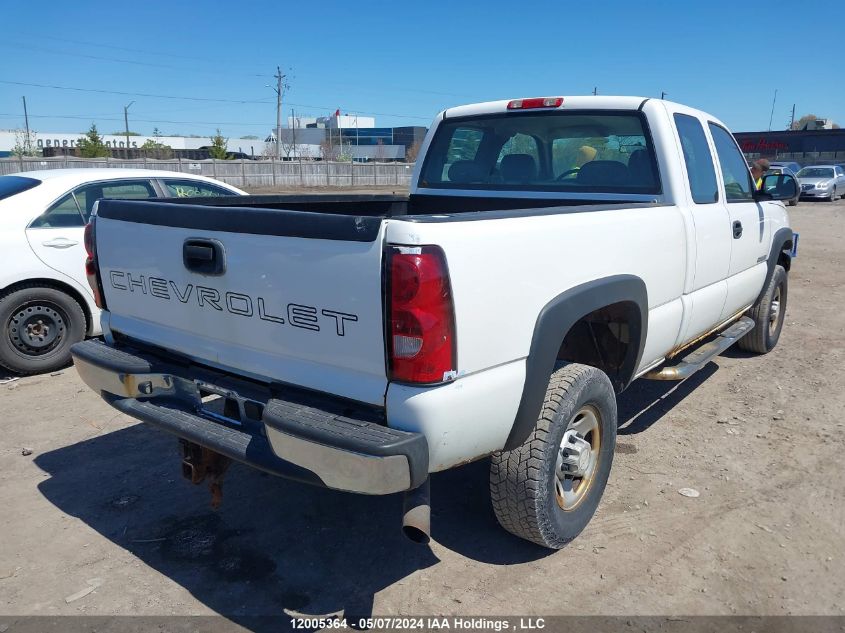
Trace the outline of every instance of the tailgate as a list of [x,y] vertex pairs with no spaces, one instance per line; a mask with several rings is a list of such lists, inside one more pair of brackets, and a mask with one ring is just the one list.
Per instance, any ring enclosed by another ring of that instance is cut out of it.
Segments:
[[96,223],[96,247],[111,330],[183,354],[199,362],[258,379],[296,385],[382,406],[386,387],[381,274],[381,219],[304,212],[103,200],[99,202]]

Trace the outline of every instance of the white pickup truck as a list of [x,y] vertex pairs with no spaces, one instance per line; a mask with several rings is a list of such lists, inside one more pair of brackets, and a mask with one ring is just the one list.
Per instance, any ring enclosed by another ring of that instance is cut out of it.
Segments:
[[364,494],[406,493],[405,532],[415,540],[428,540],[428,475],[491,455],[490,490],[496,516],[507,531],[546,547],[563,548],[592,518],[608,479],[616,441],[616,395],[637,378],[683,379],[736,341],[745,350],[766,354],[778,341],[784,319],[793,235],[783,203],[797,192],[790,175],[769,175],[758,192],[735,140],[722,123],[705,113],[663,100],[631,97],[554,97],[501,101],[451,108],[439,114],[426,137],[408,196],[261,196],[149,202],[102,200],[87,231],[88,277],[101,308],[105,342],[80,342],[71,350],[81,378],[120,411],[179,436],[184,450],[183,473],[196,483],[209,476],[218,502],[222,474],[230,459],[301,481]]

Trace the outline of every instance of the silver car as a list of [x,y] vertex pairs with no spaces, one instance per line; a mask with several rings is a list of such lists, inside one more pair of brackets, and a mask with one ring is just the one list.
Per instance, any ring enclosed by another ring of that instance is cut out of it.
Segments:
[[840,165],[820,165],[802,168],[797,175],[800,188],[800,198],[821,198],[833,201],[845,194],[845,171]]

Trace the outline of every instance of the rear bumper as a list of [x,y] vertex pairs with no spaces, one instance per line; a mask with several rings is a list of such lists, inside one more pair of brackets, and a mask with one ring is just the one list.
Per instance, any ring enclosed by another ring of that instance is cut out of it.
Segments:
[[[93,340],[76,344],[71,349],[76,368],[83,381],[121,412],[237,461],[276,475],[347,491],[368,494],[388,494],[415,488],[423,483],[428,475],[428,447],[425,435],[392,429],[383,424],[379,411],[327,396],[258,384],[200,367],[179,362],[130,347],[117,348]],[[222,396],[230,413],[223,415],[208,410],[203,403],[203,393]]]

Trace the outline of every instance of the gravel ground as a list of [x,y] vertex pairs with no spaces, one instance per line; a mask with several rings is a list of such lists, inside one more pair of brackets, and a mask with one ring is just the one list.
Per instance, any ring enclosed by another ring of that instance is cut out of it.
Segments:
[[[469,614],[743,614],[747,615],[842,614],[845,609],[845,444],[843,440],[845,321],[845,203],[804,203],[791,210],[794,228],[801,232],[800,255],[792,268],[786,325],[777,350],[761,358],[730,350],[683,384],[639,381],[620,397],[620,434],[616,459],[604,500],[588,529],[567,548],[554,554],[518,540],[499,530],[489,505],[485,460],[432,478],[434,540],[430,547],[413,545],[399,535],[401,497],[363,497],[306,487],[234,465],[226,479],[222,509],[211,511],[209,491],[181,480],[175,440],[116,413],[83,385],[73,370],[0,383],[0,615],[179,615],[223,613],[232,618],[257,614]],[[701,492],[691,499],[677,492],[687,486]]]

